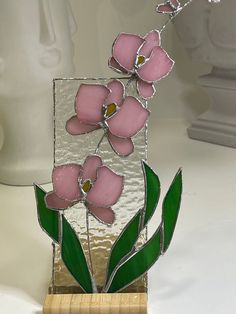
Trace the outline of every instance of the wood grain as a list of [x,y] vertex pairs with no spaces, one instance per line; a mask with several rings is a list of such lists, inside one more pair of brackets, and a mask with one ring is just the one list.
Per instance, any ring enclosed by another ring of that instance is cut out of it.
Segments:
[[116,293],[114,294],[73,294],[47,295],[44,306],[43,314],[147,314],[147,293]]

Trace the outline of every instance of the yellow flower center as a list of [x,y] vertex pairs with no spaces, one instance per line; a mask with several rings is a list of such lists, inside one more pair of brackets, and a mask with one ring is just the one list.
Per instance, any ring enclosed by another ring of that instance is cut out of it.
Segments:
[[90,190],[92,186],[91,180],[90,182],[89,178],[88,180],[84,181],[82,185],[82,189],[84,193],[88,193]]
[[112,104],[108,104],[105,109],[104,113],[104,117],[107,118],[111,117],[117,110],[117,105],[114,103],[110,103]]
[[139,66],[145,63],[146,59],[143,55],[139,55],[137,58],[136,63],[137,66]]

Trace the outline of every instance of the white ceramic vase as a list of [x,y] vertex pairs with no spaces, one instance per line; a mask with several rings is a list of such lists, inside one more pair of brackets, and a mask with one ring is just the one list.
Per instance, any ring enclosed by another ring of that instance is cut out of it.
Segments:
[[50,175],[53,163],[53,104],[52,81],[54,77],[73,76],[73,47],[71,39],[71,34],[76,31],[76,26],[67,0],[0,0],[0,124],[0,182],[13,185],[30,185],[34,182],[43,183],[50,181]]
[[206,0],[196,0],[176,17],[175,24],[178,34],[192,59],[212,65],[212,69],[211,73],[200,77],[198,81],[199,84],[211,98],[211,102],[209,110],[200,116],[188,129],[188,133],[191,138],[228,146],[236,147],[236,0],[222,0],[218,4],[210,3]]

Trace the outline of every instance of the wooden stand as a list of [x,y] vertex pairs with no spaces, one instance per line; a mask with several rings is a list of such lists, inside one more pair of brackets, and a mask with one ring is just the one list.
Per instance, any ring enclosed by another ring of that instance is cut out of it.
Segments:
[[44,306],[43,314],[96,314],[102,313],[103,314],[147,314],[147,293],[117,293],[113,294],[55,294],[47,295]]

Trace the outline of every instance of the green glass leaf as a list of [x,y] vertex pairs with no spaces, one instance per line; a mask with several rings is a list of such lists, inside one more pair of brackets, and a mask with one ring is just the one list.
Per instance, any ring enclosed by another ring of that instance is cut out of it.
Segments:
[[59,241],[59,216],[58,212],[55,211],[47,208],[45,202],[45,197],[46,193],[43,189],[36,185],[35,186],[35,194],[37,206],[37,210],[39,223],[44,232],[45,232],[50,236],[53,241],[58,243]]
[[151,238],[140,250],[136,252],[118,268],[116,272],[110,282],[107,293],[114,293],[119,291],[129,285],[136,280],[141,276],[147,272],[151,267],[158,259],[161,254],[161,241],[162,231],[160,226],[155,233]]
[[183,171],[179,170],[172,183],[164,199],[163,204],[162,214],[163,228],[163,254],[167,250],[169,246],[172,239],[177,220],[180,208],[182,191],[182,172]]
[[150,167],[146,162],[142,161],[143,168],[144,172],[145,186],[145,206],[144,213],[145,213],[143,222],[145,226],[153,215],[156,209],[159,200],[161,188],[160,187],[160,183],[159,179],[157,175]]
[[94,289],[93,280],[89,270],[85,256],[82,247],[78,238],[75,232],[63,215],[62,218],[62,234],[61,253],[62,259],[67,268],[72,275],[86,293],[93,293]]
[[107,277],[107,283],[112,273],[124,257],[135,249],[135,245],[141,232],[144,228],[154,213],[157,206],[160,195],[160,182],[158,177],[152,169],[143,161],[142,162],[143,170],[145,182],[145,204],[144,209],[140,210],[126,226],[123,230],[121,234],[117,239],[112,247],[108,264]]
[[134,244],[135,244],[138,238],[139,232],[139,228],[141,215],[141,211],[139,211],[126,226],[123,230],[122,232],[115,242],[111,250],[110,256],[108,264],[107,278],[108,280],[110,276],[115,268],[122,259],[123,258],[134,248]]
[[[140,232],[146,225],[155,211],[160,195],[160,183],[158,177],[152,169],[143,161],[143,166],[146,185],[146,200],[144,210],[140,210],[130,223],[127,225],[115,244],[112,251],[110,261],[109,278],[104,289],[104,292],[112,293],[120,291],[146,273],[157,260],[162,253],[162,249],[165,252],[169,245],[172,238],[180,207],[182,190],[182,175],[181,171],[178,172],[167,193],[163,203],[162,221],[156,232],[149,241],[136,252],[132,246],[132,241],[136,242],[134,239],[138,236]],[[142,223],[138,230],[138,223],[141,219]],[[119,247],[120,252],[112,252]],[[125,255],[121,254],[125,247]],[[130,240],[127,245],[127,240],[126,235]],[[134,228],[132,236],[128,233],[132,233],[132,228]]]

